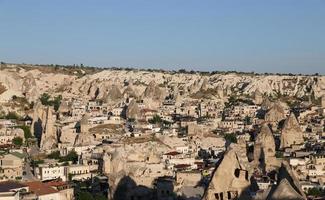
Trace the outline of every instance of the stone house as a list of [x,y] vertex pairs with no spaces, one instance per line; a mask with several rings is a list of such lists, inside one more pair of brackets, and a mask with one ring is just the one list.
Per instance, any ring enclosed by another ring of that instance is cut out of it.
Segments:
[[23,154],[16,152],[11,152],[11,153],[0,155],[0,181],[9,180],[21,179],[23,174],[24,156]]

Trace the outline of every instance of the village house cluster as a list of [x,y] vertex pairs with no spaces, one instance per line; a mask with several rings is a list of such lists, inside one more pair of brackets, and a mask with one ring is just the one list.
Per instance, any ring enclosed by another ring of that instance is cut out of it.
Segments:
[[[316,198],[325,190],[325,97],[319,97],[316,103],[309,100],[295,100],[294,106],[284,99],[278,98],[257,89],[249,94],[236,95],[234,90],[211,86],[211,79],[202,78],[187,86],[187,79],[176,83],[166,77],[163,82],[158,84],[155,80],[145,83],[129,80],[111,80],[105,84],[99,84],[102,76],[98,76],[91,84],[86,87],[86,78],[78,89],[64,89],[66,93],[55,90],[51,94],[41,93],[29,110],[22,115],[14,114],[9,107],[0,123],[0,199],[12,200],[27,199],[39,199],[66,200],[79,199],[81,195],[99,196],[108,199],[156,199],[160,200],[193,199],[219,200],[234,199],[299,199]],[[23,95],[27,97],[36,92],[33,88],[28,88]],[[31,77],[28,82],[34,82]]]

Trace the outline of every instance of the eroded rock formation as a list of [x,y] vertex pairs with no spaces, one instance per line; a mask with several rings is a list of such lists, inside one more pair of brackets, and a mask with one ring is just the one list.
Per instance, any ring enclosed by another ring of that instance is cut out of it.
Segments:
[[33,117],[33,124],[32,131],[37,138],[38,138],[39,144],[41,150],[48,150],[53,148],[57,146],[58,139],[57,138],[57,129],[55,126],[55,121],[54,108],[52,107],[46,107],[38,103],[35,107]]
[[249,178],[249,174],[243,163],[239,160],[240,156],[237,150],[239,148],[236,144],[232,144],[229,148],[225,154],[223,159],[213,175],[213,176],[204,196],[203,200],[227,199],[243,196],[246,189],[249,187],[250,183]]
[[280,121],[284,120],[286,117],[286,115],[284,109],[281,105],[280,103],[273,103],[272,107],[270,109],[266,114],[265,117],[265,121],[271,125],[273,130],[276,130]]
[[145,105],[149,108],[156,109],[162,102],[165,97],[165,93],[164,92],[155,82],[156,81],[151,81],[145,90],[142,96],[143,96],[143,101]]
[[296,144],[302,144],[304,141],[303,137],[303,133],[294,114],[292,113],[291,113],[284,123],[284,124],[281,135],[281,143],[280,148],[286,148]]
[[273,135],[270,129],[266,123],[262,125],[261,132],[257,135],[254,146],[254,163],[259,166],[265,168],[262,170],[268,170],[272,166],[278,165],[277,164],[275,156],[275,143]]

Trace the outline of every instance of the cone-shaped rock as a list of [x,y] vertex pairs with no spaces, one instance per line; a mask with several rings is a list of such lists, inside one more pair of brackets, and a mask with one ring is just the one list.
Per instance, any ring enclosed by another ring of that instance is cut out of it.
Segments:
[[279,122],[286,118],[285,112],[283,108],[280,104],[281,103],[274,103],[270,110],[266,113],[265,117],[265,121],[273,125],[277,126]]
[[[260,132],[257,136],[255,141],[254,148],[254,162],[257,164],[261,164],[264,166],[265,166],[272,163],[275,157],[275,143],[273,135],[270,129],[267,124],[263,124]],[[263,162],[264,163],[259,163],[259,162]]]
[[243,191],[250,185],[248,176],[248,172],[243,168],[243,165],[238,158],[239,157],[235,149],[231,146],[229,150],[225,154],[223,159],[218,167],[215,172],[212,178],[208,188],[203,199],[207,200],[222,199],[222,197],[227,197],[229,191],[230,198],[239,197]]
[[130,97],[137,98],[138,96],[131,85],[128,85],[124,91],[123,90],[123,94],[127,96],[128,97]]
[[162,91],[159,87],[155,82],[156,81],[151,81],[145,90],[143,94],[143,97],[146,98],[150,98],[154,100],[159,100],[163,99],[163,93]]
[[267,199],[271,200],[304,200],[305,198],[301,195],[292,187],[287,179],[282,179],[278,186],[275,189],[270,198]]
[[127,118],[131,118],[136,119],[140,117],[140,110],[136,101],[133,99],[128,106],[128,107],[126,111],[126,116]]
[[112,85],[111,89],[109,90],[107,94],[106,101],[107,103],[112,104],[116,103],[123,98],[123,95],[120,90],[117,86],[118,85]]
[[289,117],[286,120],[283,127],[281,137],[281,143],[280,148],[286,148],[292,146],[290,145],[298,144],[302,144],[304,141],[303,137],[303,133],[294,114],[292,112]]
[[256,90],[254,94],[254,98],[255,104],[258,104],[259,105],[263,103],[263,94],[259,91],[261,90],[257,89]]

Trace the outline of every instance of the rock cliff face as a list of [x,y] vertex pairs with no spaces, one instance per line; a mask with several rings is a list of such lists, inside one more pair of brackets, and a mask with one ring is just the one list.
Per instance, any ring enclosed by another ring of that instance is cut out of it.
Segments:
[[273,130],[276,130],[280,122],[286,118],[286,114],[284,110],[284,109],[279,102],[275,103],[272,103],[272,105],[270,109],[266,114],[265,117],[265,121],[271,125]]
[[151,81],[147,87],[146,88],[142,96],[144,104],[148,107],[154,109],[159,107],[159,106],[162,102],[165,96],[165,92],[154,82],[156,81]]
[[274,192],[273,193],[270,198],[267,199],[271,200],[304,200],[305,198],[300,194],[292,187],[287,179],[282,179],[278,186],[276,187]]
[[255,104],[260,105],[263,103],[263,94],[257,89],[254,94],[254,100]]
[[38,96],[40,95],[37,89],[36,85],[36,81],[32,73],[28,73],[25,77],[23,81],[22,88],[22,92],[27,98],[31,100],[36,101]]
[[123,92],[123,96],[124,95],[129,98],[137,98],[139,96],[136,92],[131,84],[130,85],[129,84]]
[[89,123],[88,121],[90,117],[88,113],[82,117],[82,118],[80,122],[80,132],[77,136],[75,141],[74,146],[84,146],[94,144],[94,139],[92,135],[90,134],[89,133]]
[[7,90],[5,86],[0,82],[0,96],[2,94]]
[[129,118],[138,119],[140,116],[140,109],[138,105],[134,99],[129,103],[126,113],[126,117]]
[[277,164],[275,160],[275,143],[273,135],[270,129],[267,124],[263,124],[260,133],[257,135],[254,146],[254,160],[255,164],[259,166],[265,168],[262,170],[268,170],[273,164],[273,166]]
[[123,97],[123,95],[117,85],[112,85],[106,97],[106,103],[114,105],[115,104],[119,102]]
[[234,144],[232,144],[225,154],[223,159],[213,175],[212,179],[206,192],[203,199],[207,200],[222,199],[229,199],[237,197],[244,196],[243,192],[248,188],[250,184],[248,172],[246,168],[244,168],[244,164],[239,160],[240,156],[238,151],[239,147]]
[[55,115],[53,115],[53,107],[47,107],[40,105],[42,104],[37,104],[33,115],[32,131],[36,137],[37,139],[38,137],[39,145],[41,150],[49,150],[55,147],[56,147],[58,139],[57,138],[57,130],[55,126],[54,127],[55,119]]
[[303,137],[303,133],[294,114],[292,112],[289,117],[286,120],[283,127],[281,135],[281,143],[280,148],[285,148],[290,147],[295,144],[298,145],[303,143],[304,141]]
[[[52,94],[62,94],[63,98],[74,96],[79,96],[90,99],[93,98],[103,98],[105,94],[109,94],[110,86],[114,85],[118,86],[120,92],[114,89],[113,97],[120,96],[121,91],[128,91],[126,83],[133,83],[132,88],[136,95],[131,90],[132,96],[139,96],[143,93],[143,98],[152,98],[157,102],[161,101],[164,91],[165,86],[181,89],[182,96],[190,96],[198,92],[202,95],[207,95],[213,97],[221,97],[234,94],[238,95],[243,94],[253,96],[258,91],[263,92],[263,95],[284,95],[301,97],[313,94],[317,99],[325,94],[325,76],[288,76],[266,75],[226,74],[203,75],[197,74],[188,74],[163,72],[150,72],[138,70],[129,71],[123,70],[105,70],[92,74],[87,74],[81,78],[76,75],[70,74],[57,73],[49,67],[44,70],[31,66],[25,68],[19,65],[12,65],[8,67],[0,69],[0,81],[6,89],[5,93],[0,94],[0,101],[5,101],[11,99],[12,95],[22,96],[24,93],[31,102],[37,96],[45,92]],[[260,98],[258,94],[255,100],[260,101]],[[163,88],[158,86],[164,85]]]

